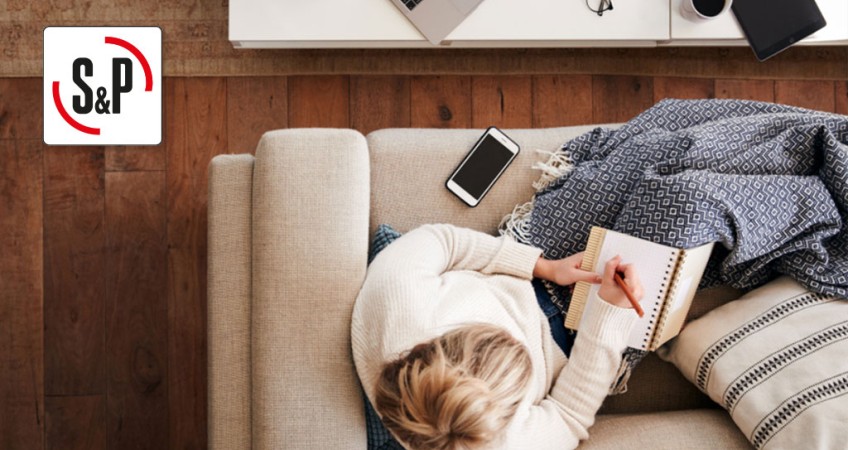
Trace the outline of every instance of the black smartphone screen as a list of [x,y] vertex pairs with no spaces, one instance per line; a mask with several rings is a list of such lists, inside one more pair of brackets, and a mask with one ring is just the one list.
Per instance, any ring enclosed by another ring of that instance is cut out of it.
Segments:
[[453,178],[454,182],[475,198],[479,199],[513,157],[514,153],[507,148],[491,135],[485,135],[480,144],[472,153],[463,164]]

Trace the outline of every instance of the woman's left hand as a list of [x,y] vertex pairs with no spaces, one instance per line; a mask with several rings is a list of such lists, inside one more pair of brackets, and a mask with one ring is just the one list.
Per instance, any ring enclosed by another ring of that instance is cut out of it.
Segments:
[[540,257],[534,269],[534,277],[540,278],[563,286],[567,286],[575,283],[581,281],[597,284],[601,282],[602,277],[595,273],[580,269],[583,259],[583,251],[562,259],[556,260],[547,260]]

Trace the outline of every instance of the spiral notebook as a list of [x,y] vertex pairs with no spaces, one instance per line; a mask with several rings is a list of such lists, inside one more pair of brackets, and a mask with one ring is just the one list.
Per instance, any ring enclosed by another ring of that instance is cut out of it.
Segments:
[[[598,227],[593,227],[584,253],[582,269],[602,274],[605,262],[617,255],[622,256],[622,263],[634,265],[641,281],[644,293],[641,304],[645,314],[636,324],[628,340],[628,347],[652,351],[679,334],[705,269],[714,244],[710,243],[696,248],[682,249],[662,245],[650,241]],[[565,321],[566,328],[578,330],[582,319],[593,304],[589,299],[595,298],[600,286],[583,282],[577,282]]]

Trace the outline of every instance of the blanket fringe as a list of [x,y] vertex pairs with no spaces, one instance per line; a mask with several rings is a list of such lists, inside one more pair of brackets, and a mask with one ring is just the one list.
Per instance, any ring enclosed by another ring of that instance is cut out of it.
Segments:
[[537,192],[544,190],[553,182],[572,171],[574,167],[574,163],[569,153],[563,149],[559,149],[553,152],[542,150],[536,150],[538,153],[550,155],[548,159],[545,163],[537,162],[531,168],[541,170],[542,174],[538,180],[532,184]]
[[523,204],[517,205],[512,212],[503,217],[498,227],[499,231],[501,235],[507,235],[519,242],[528,243],[530,239],[530,222],[531,214],[535,201],[531,200]]
[[609,395],[617,395],[627,392],[627,386],[633,370],[640,361],[646,356],[648,352],[632,348],[628,348],[623,352],[621,362],[612,385],[610,386]]
[[[544,150],[536,150],[537,153],[550,155],[546,162],[536,162],[531,168],[542,171],[540,178],[532,184],[537,193],[547,188],[552,183],[564,175],[569,173],[573,170],[574,164],[568,152],[560,149],[553,152]],[[526,243],[530,242],[530,223],[531,215],[534,205],[534,198],[525,203],[517,206],[501,220],[498,228],[500,235],[507,235],[520,242]]]

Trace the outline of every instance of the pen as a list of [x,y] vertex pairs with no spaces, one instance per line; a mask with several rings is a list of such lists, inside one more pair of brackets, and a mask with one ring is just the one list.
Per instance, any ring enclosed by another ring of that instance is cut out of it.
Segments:
[[640,318],[644,316],[644,312],[641,307],[639,303],[634,296],[618,272],[615,272],[614,277],[615,281],[624,292],[627,298],[630,302],[633,307]]

